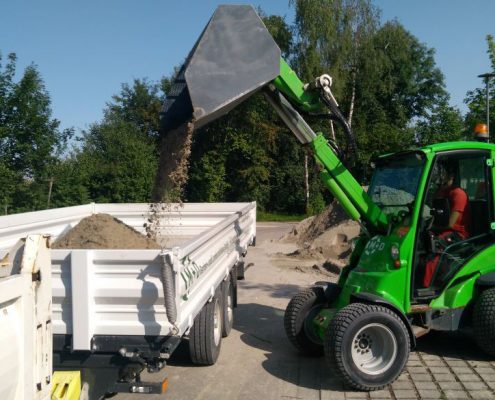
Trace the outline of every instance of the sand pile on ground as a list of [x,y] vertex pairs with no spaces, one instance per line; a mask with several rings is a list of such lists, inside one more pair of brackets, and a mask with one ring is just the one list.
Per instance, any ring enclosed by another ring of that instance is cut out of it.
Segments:
[[299,249],[284,255],[291,258],[305,261],[310,260],[315,260],[312,269],[322,272],[338,273],[339,269],[347,264],[351,251],[350,241],[359,234],[360,228],[358,223],[349,219],[343,208],[335,201],[324,209],[321,213],[306,219],[297,224],[290,233],[281,238],[280,242],[291,243],[295,243]]
[[107,214],[95,214],[91,216],[83,219],[73,228],[55,242],[51,247],[58,249],[157,249],[161,248],[158,244],[138,232],[117,219]]

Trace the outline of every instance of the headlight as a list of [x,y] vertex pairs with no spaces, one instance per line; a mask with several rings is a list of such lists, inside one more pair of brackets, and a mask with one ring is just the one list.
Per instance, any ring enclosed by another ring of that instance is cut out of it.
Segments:
[[393,260],[398,260],[399,258],[399,247],[397,245],[393,244],[391,247],[391,256]]

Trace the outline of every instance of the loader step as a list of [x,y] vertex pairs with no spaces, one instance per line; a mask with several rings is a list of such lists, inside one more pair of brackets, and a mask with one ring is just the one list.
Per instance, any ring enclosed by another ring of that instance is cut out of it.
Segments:
[[431,329],[427,328],[421,326],[413,325],[412,328],[414,336],[417,338],[421,337],[427,334],[430,330]]

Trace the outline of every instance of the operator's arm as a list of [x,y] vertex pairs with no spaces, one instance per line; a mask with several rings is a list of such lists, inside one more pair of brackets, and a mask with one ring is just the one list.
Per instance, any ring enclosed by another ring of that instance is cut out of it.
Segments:
[[437,229],[453,229],[457,230],[459,227],[459,222],[462,216],[466,211],[468,204],[468,197],[465,191],[460,188],[455,188],[450,191],[448,195],[450,206],[450,214],[449,218],[448,225],[443,227],[437,227]]
[[458,211],[452,211],[450,215],[448,227],[446,228],[450,229],[453,229],[455,225],[462,213]]
[[460,217],[465,213],[468,205],[468,197],[465,191],[460,188],[456,188],[451,190],[449,194],[450,203],[451,207],[451,215],[450,215],[448,228],[452,230],[458,222]]

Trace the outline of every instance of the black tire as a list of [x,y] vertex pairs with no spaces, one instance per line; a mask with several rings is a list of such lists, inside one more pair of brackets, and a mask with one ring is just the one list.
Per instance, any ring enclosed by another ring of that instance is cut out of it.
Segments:
[[312,333],[310,325],[312,320],[326,303],[326,299],[322,288],[316,287],[310,287],[300,292],[291,299],[286,309],[284,317],[284,325],[286,333],[290,341],[301,353],[311,356],[321,356],[323,353],[323,343],[316,335]]
[[[338,311],[332,320],[327,330],[324,345],[326,358],[332,370],[349,386],[358,390],[368,391],[381,389],[396,380],[405,366],[410,352],[410,339],[408,331],[404,323],[396,313],[385,307],[371,304],[353,303]],[[372,358],[381,355],[377,360]],[[358,365],[360,361],[364,362]]]
[[244,280],[245,278],[245,265],[244,261],[239,261],[236,266],[237,274],[237,280]]
[[231,280],[230,274],[229,277],[226,281],[222,282],[222,315],[223,319],[222,328],[222,337],[227,337],[230,333],[234,323],[235,292],[235,288]]
[[478,345],[483,351],[492,356],[495,356],[495,288],[491,288],[483,291],[480,295],[475,305],[473,315],[473,330],[475,339]]
[[211,301],[205,304],[195,319],[189,335],[189,347],[191,359],[194,364],[203,365],[213,365],[217,361],[221,347],[222,329],[222,306],[221,291],[217,292]]

